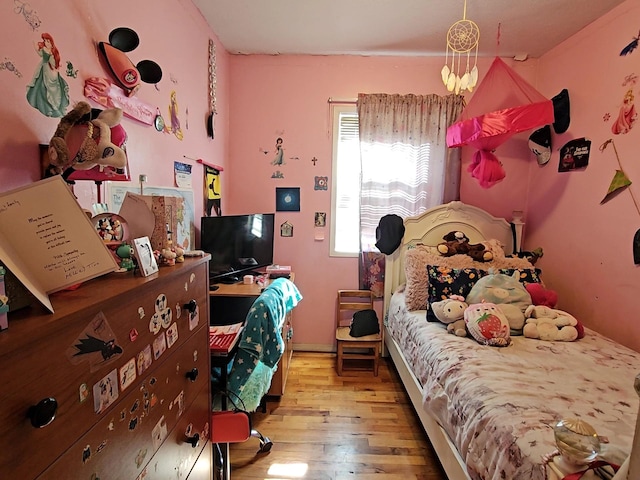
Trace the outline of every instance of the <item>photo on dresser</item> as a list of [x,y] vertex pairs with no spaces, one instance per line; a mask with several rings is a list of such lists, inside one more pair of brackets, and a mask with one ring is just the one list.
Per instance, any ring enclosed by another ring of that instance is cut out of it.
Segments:
[[148,237],[142,237],[134,239],[135,254],[138,261],[138,266],[142,275],[146,277],[155,273],[158,272],[158,266]]

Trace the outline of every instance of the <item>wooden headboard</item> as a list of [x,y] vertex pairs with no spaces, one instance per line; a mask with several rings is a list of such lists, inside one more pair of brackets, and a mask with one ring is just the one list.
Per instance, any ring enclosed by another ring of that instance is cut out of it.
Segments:
[[427,245],[437,245],[443,241],[443,236],[452,231],[462,230],[469,238],[471,244],[491,239],[498,239],[504,246],[505,252],[509,254],[519,251],[521,246],[523,226],[521,215],[514,215],[514,219],[511,223],[504,219],[495,217],[480,208],[465,204],[459,201],[454,201],[430,209],[418,216],[404,219],[405,232],[402,241],[399,247],[393,254],[386,257],[385,276],[384,311],[387,311],[392,294],[398,286],[405,282],[404,265],[404,254],[408,248],[421,243]]

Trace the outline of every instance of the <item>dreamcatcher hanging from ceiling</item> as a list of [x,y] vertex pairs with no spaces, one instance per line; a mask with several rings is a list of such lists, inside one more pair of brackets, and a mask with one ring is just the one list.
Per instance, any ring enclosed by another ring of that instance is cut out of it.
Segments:
[[[463,19],[456,22],[449,28],[447,35],[447,47],[446,51],[445,64],[441,72],[443,82],[449,92],[455,91],[455,95],[467,89],[470,93],[476,85],[478,80],[477,58],[480,33],[476,23],[466,19],[466,0],[464,4]],[[473,67],[470,68],[471,58],[472,54],[474,56]],[[461,62],[465,72],[460,77],[461,67]],[[450,61],[451,66],[449,66],[449,57]]]

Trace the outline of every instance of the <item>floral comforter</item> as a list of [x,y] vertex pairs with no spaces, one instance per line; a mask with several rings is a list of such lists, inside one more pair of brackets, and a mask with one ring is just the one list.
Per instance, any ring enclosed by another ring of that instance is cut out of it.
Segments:
[[593,426],[600,436],[609,439],[610,461],[621,463],[631,448],[638,410],[638,397],[633,388],[634,377],[640,372],[640,354],[618,344],[586,328],[585,337],[575,342],[549,342],[521,337],[512,337],[512,345],[503,348],[480,345],[471,338],[463,338],[447,333],[443,324],[426,322],[426,311],[407,312],[402,293],[394,293],[390,304],[387,326],[423,388],[423,407],[446,431],[466,463],[471,479],[522,479],[541,480],[547,478],[543,457],[555,450],[553,426],[560,418],[581,418]]

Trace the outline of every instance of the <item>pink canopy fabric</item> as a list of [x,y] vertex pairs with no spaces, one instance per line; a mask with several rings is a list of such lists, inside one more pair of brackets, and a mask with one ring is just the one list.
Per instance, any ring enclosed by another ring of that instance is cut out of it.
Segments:
[[554,121],[553,102],[546,98],[508,66],[497,56],[484,78],[457,122],[447,129],[447,145],[451,147],[472,146],[478,149],[474,154],[472,162],[468,170],[483,188],[489,188],[505,178],[505,173],[501,163],[493,152],[500,145],[517,133],[550,124]]

